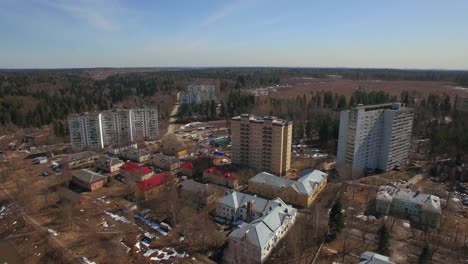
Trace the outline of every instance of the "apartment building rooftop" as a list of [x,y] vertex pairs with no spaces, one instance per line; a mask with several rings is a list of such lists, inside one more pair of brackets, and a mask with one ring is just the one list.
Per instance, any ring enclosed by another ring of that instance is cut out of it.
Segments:
[[247,114],[243,114],[232,118],[232,120],[237,121],[243,120],[247,120],[252,123],[263,123],[267,120],[272,122],[273,125],[283,126],[292,124],[292,121],[283,120],[273,116],[268,116],[262,117],[264,118],[255,115]]
[[412,108],[403,107],[405,106],[402,103],[398,102],[391,102],[393,103],[388,103],[369,105],[363,105],[361,104],[353,108],[354,109],[358,110],[363,109],[366,111],[383,110],[396,110],[394,111],[401,110],[411,110]]
[[418,192],[414,192],[409,189],[404,189],[394,188],[390,186],[381,186],[377,194],[377,200],[384,200],[391,201],[394,199],[411,202],[411,203],[415,203],[421,205],[423,209],[437,212],[441,213],[440,198],[436,196],[430,194],[426,194]]

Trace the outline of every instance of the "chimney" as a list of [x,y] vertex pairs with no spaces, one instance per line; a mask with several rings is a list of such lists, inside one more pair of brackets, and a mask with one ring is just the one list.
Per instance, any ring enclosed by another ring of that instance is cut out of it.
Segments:
[[247,219],[246,219],[249,224],[253,219],[252,220],[253,216],[253,202],[255,201],[248,201],[247,204]]

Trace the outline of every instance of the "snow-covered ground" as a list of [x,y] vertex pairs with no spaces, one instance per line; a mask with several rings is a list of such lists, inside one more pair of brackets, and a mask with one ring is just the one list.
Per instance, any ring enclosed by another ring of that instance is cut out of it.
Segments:
[[158,223],[153,222],[149,220],[139,216],[135,216],[136,218],[141,220],[142,221],[147,225],[153,229],[159,232],[161,235],[166,236],[168,235],[168,233],[164,231]]
[[143,256],[147,257],[151,257],[150,260],[155,261],[168,260],[173,257],[178,258],[190,257],[189,256],[189,255],[185,253],[179,253],[173,248],[169,248],[169,247],[161,250],[159,249],[149,249],[145,252]]
[[84,263],[89,264],[97,264],[95,262],[91,262],[90,260],[85,257],[83,257],[83,259]]
[[58,236],[60,234],[54,230],[51,229],[47,229],[48,233],[54,236]]
[[130,223],[130,221],[128,221],[125,217],[114,214],[106,211],[106,212],[104,213],[108,215],[116,221],[119,222],[126,223]]

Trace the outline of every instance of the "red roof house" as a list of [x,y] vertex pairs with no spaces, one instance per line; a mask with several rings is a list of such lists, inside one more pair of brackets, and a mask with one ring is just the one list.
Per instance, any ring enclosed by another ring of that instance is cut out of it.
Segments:
[[120,174],[125,177],[128,181],[139,182],[144,181],[149,179],[154,175],[154,171],[147,167],[138,165],[138,164],[132,162],[128,162],[121,167]]
[[185,162],[181,165],[181,173],[184,175],[191,177],[193,176],[194,168],[193,163],[189,161]]
[[136,186],[135,194],[137,199],[145,199],[145,200],[153,198],[162,188],[164,186],[168,183],[173,179],[172,175],[168,173],[161,173],[155,175],[149,179],[139,182]]
[[235,189],[239,187],[237,176],[234,172],[224,172],[220,170],[216,167],[210,167],[212,168],[205,169],[203,172],[203,179],[206,181],[211,182],[215,184],[224,186]]
[[144,181],[142,181],[137,184],[138,188],[144,191],[154,187],[158,186],[167,182],[172,176],[168,173],[161,173],[155,175],[149,179]]

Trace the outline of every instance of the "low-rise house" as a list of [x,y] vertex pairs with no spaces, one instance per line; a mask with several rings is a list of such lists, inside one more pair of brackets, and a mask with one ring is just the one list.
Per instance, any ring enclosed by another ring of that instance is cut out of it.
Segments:
[[135,198],[138,200],[149,200],[155,198],[160,191],[169,184],[173,183],[173,178],[174,178],[171,174],[167,173],[161,173],[157,174],[146,180],[138,182],[135,189]]
[[139,163],[145,162],[145,161],[149,160],[150,156],[150,153],[147,151],[143,149],[139,149],[131,147],[123,150],[121,150],[121,155],[123,159],[125,159],[133,161]]
[[95,161],[99,156],[99,154],[95,152],[91,151],[86,151],[82,152],[70,155],[67,161],[67,164],[70,169],[73,169],[88,168],[93,166]]
[[391,262],[388,256],[380,255],[380,254],[368,251],[367,251],[363,253],[362,253],[359,260],[359,264],[393,264],[395,263]]
[[233,223],[250,222],[265,215],[274,208],[280,206],[289,208],[290,207],[279,198],[269,200],[252,195],[251,195],[235,191],[217,200],[216,205],[216,219],[220,222]]
[[318,170],[310,169],[303,172],[298,180],[296,181],[284,178],[265,172],[260,173],[250,179],[248,183],[250,191],[264,197],[269,198],[279,197],[287,203],[303,207],[307,207],[312,204],[316,197],[323,189],[326,185],[327,181],[327,174]]
[[440,198],[436,196],[428,194],[424,194],[419,192],[414,192],[409,189],[401,189],[388,186],[381,186],[377,194],[376,201],[376,212],[385,215],[391,215],[409,220],[431,228],[435,228],[439,227],[442,215],[440,203]]
[[138,165],[138,164],[131,162],[129,162],[125,164],[120,168],[120,175],[121,175],[126,178],[127,183],[132,183],[144,181],[149,179],[154,176],[154,171],[147,167]]
[[210,167],[212,168],[205,169],[203,172],[203,179],[204,181],[213,183],[219,185],[234,189],[237,189],[239,186],[239,182],[237,176],[234,172],[224,172],[220,170],[216,167]]
[[176,142],[171,142],[171,144],[163,144],[161,148],[162,153],[166,155],[180,157],[187,155],[187,149],[183,143],[178,141]]
[[179,183],[178,188],[179,197],[183,198],[187,201],[192,202],[196,207],[210,205],[216,202],[216,200],[224,195],[225,189],[219,186],[210,184],[205,184],[201,183],[191,180],[184,180]]
[[272,200],[267,200],[254,196],[233,192],[233,193],[218,200],[217,215],[219,209],[221,213],[227,213],[232,220],[238,217],[245,221],[240,226],[240,227],[229,234],[229,241],[224,258],[225,263],[243,263],[247,264],[254,263],[262,263],[266,260],[273,249],[286,234],[293,225],[296,219],[297,214],[297,210],[286,204],[279,198]]
[[186,176],[191,177],[193,176],[194,171],[194,167],[192,162],[188,161],[185,161],[181,166],[181,173]]
[[95,165],[96,169],[111,173],[115,172],[120,170],[120,169],[124,164],[124,162],[117,158],[104,155],[102,155],[95,161]]
[[106,181],[106,177],[100,174],[94,172],[87,169],[81,169],[79,170],[75,170],[71,171],[72,177],[72,182],[77,185],[81,187],[90,191],[92,191],[103,187]]
[[159,153],[155,153],[151,161],[152,164],[157,167],[168,171],[172,171],[180,168],[180,163],[179,159],[173,156],[163,155],[165,154]]

